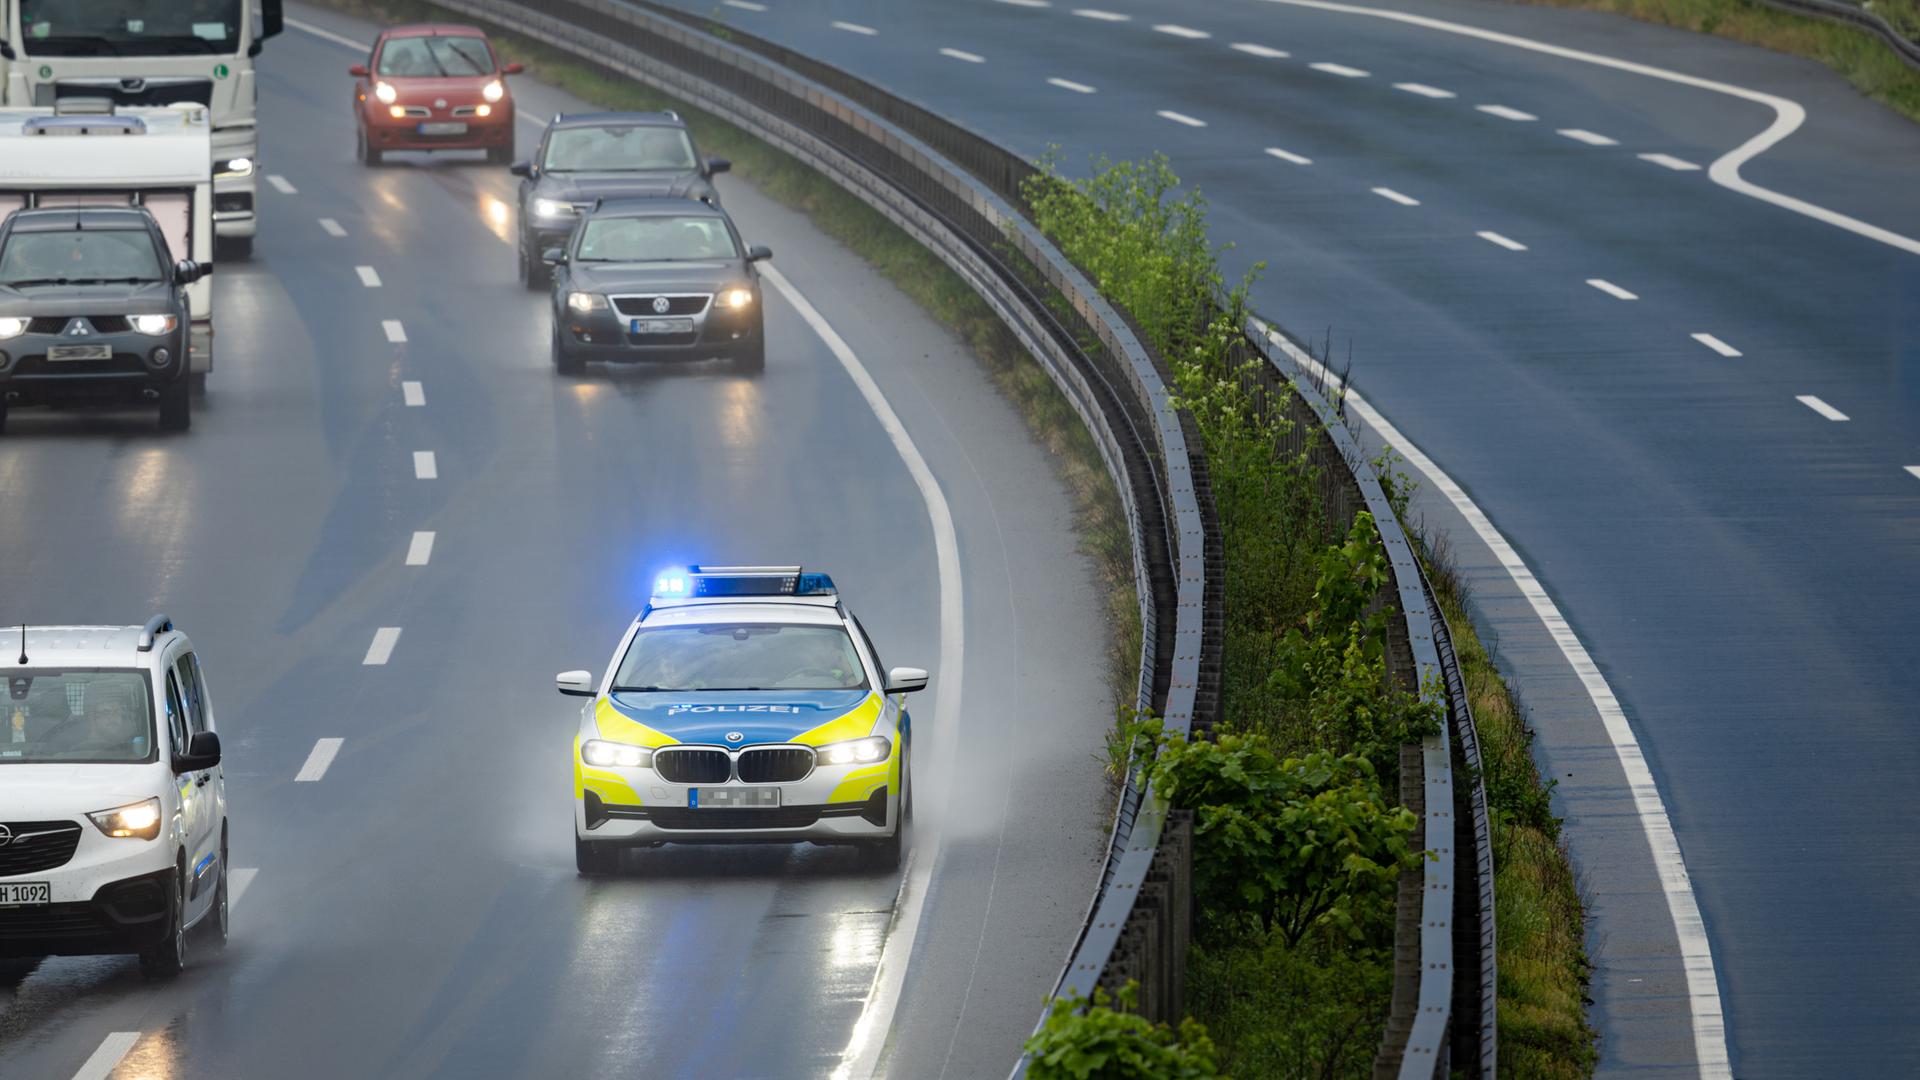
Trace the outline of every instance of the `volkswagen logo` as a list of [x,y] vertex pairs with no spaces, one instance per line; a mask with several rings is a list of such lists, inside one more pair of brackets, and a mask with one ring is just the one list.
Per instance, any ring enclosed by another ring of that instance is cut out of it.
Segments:
[[6,826],[0,823],[0,847],[5,847],[10,844],[13,838],[12,831]]
[[82,337],[90,335],[92,331],[84,319],[76,317],[71,320],[65,331],[65,336]]
[[725,733],[724,738],[729,743],[740,743],[744,738],[744,733],[737,731],[730,731]]
[[655,297],[651,305],[656,314],[665,314],[670,310],[671,304],[670,300],[665,297]]

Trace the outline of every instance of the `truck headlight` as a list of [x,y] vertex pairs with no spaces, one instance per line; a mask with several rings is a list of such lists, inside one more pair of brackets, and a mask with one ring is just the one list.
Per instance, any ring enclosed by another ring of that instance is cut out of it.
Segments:
[[570,309],[579,313],[587,313],[597,310],[605,309],[608,303],[603,295],[575,291],[568,294],[567,303]]
[[385,104],[393,104],[397,99],[397,89],[389,83],[379,82],[374,85],[374,95],[381,102]]
[[870,764],[885,760],[890,755],[891,745],[887,738],[879,736],[865,738],[815,747],[816,756],[821,765]]
[[505,95],[505,86],[500,80],[496,79],[484,85],[481,92],[484,99],[488,102],[499,102]]
[[653,752],[650,748],[600,740],[588,740],[581,745],[582,760],[589,765],[599,767],[644,768],[651,767]]
[[105,835],[115,838],[137,838],[150,841],[158,836],[161,815],[159,798],[151,797],[140,802],[112,809],[89,813],[88,817]]
[[734,309],[742,309],[750,306],[754,299],[751,290],[743,288],[724,289],[719,295],[718,301],[719,307]]
[[153,336],[160,336],[172,332],[177,326],[177,317],[172,315],[153,314],[131,316],[129,320],[133,329],[142,334]]
[[214,172],[217,178],[229,178],[250,176],[254,170],[254,162],[250,157],[242,156],[215,162]]
[[0,317],[0,339],[6,339],[18,336],[25,332],[28,322],[26,318],[10,317]]

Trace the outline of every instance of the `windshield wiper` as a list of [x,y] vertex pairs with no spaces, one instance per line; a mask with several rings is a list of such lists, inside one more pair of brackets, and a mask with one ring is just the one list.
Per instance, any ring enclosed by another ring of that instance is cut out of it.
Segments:
[[156,39],[150,39],[153,44],[164,44],[170,46],[191,45],[197,47],[197,51],[210,54],[223,52],[227,50],[217,48],[211,41],[195,36],[178,36]]
[[31,285],[56,284],[69,284],[71,279],[63,278],[31,278],[7,281],[3,283],[9,287],[16,287]]
[[61,35],[50,35],[34,39],[34,46],[43,46],[49,43],[82,43],[96,46],[110,55],[127,55],[118,48],[118,42],[114,39],[99,35],[79,35],[63,34]]
[[668,688],[649,685],[647,686],[616,686],[611,689],[610,693],[647,692],[669,692]]
[[95,277],[68,279],[63,279],[73,283],[86,284],[109,283],[156,283],[162,279],[155,277],[142,277],[126,276],[124,277]]

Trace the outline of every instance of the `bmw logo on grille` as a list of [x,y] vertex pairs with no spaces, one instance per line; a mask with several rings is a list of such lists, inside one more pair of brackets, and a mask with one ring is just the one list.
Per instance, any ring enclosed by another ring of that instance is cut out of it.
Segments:
[[725,733],[724,737],[727,742],[732,743],[740,743],[744,738],[744,733],[737,731],[730,731]]
[[665,314],[670,310],[671,304],[669,299],[665,297],[655,297],[651,305],[654,311],[659,314]]

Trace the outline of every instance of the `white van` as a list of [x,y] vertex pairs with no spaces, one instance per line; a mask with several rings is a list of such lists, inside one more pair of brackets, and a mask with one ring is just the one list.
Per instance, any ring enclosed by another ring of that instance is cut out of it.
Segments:
[[136,953],[145,975],[161,978],[177,975],[186,962],[190,931],[200,930],[217,945],[225,944],[228,924],[227,820],[220,745],[200,665],[187,638],[162,614],[140,627],[71,626],[13,627],[0,632],[0,819],[0,958]]

